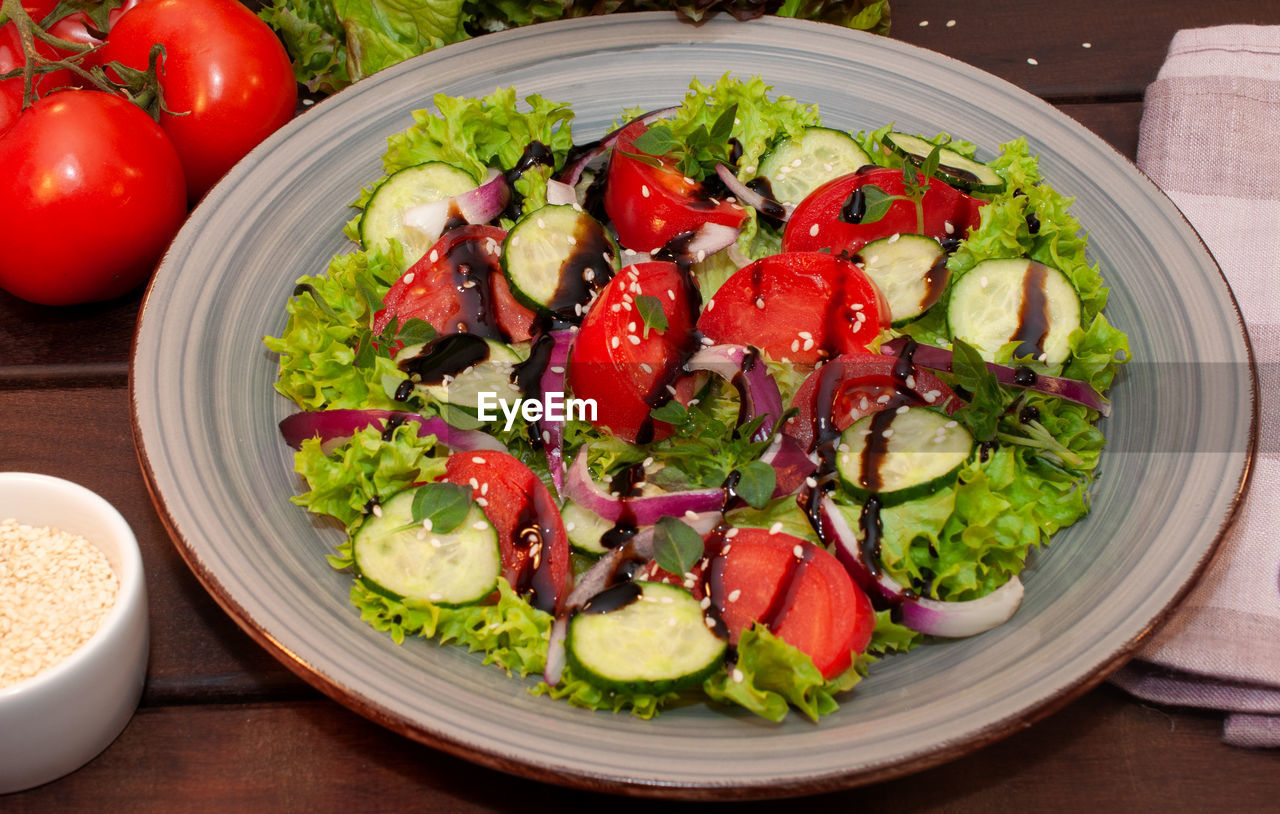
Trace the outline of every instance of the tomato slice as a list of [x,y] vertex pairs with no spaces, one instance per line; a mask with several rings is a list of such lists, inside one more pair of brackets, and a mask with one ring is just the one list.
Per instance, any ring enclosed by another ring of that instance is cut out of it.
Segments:
[[635,157],[640,153],[634,142],[648,127],[642,122],[634,122],[619,134],[609,161],[604,198],[605,210],[614,226],[621,245],[637,251],[650,252],[662,247],[674,237],[695,230],[707,222],[737,228],[747,219],[746,210],[737,203],[710,197],[700,184],[688,178],[675,167],[676,162],[668,157],[649,157],[657,166]]
[[949,186],[933,178],[923,198],[923,230],[914,203],[907,200],[893,200],[883,217],[869,223],[849,222],[858,216],[847,213],[846,205],[858,190],[873,184],[892,196],[905,193],[902,171],[893,168],[867,167],[857,172],[834,179],[822,185],[800,203],[789,218],[783,234],[783,251],[829,251],[854,253],[871,241],[897,234],[925,234],[941,241],[962,237],[979,223],[979,210],[983,202]]
[[533,312],[518,303],[511,293],[499,264],[501,248],[506,232],[500,228],[484,225],[465,225],[445,232],[429,251],[417,261],[391,286],[383,301],[385,307],[374,316],[373,329],[375,334],[381,333],[393,316],[400,319],[419,318],[429,322],[440,334],[467,333],[506,342],[528,341],[534,318]]
[[771,256],[752,262],[729,277],[706,306],[698,322],[698,330],[718,343],[736,343],[759,347],[771,360],[811,365],[824,358],[865,349],[889,323],[890,313],[875,285],[863,271],[847,259],[825,252],[797,252]]
[[504,576],[519,595],[527,596],[533,606],[548,612],[556,611],[572,587],[572,574],[567,534],[555,502],[546,486],[526,465],[507,453],[486,450],[453,454],[447,461],[443,481],[471,487],[473,496],[498,533]]
[[743,527],[709,563],[702,585],[728,628],[732,644],[736,643],[743,630],[758,622],[811,657],[824,678],[832,678],[850,667],[852,654],[865,650],[875,625],[874,612],[869,598],[854,583],[838,560],[822,548],[791,535]]
[[869,598],[854,582],[843,565],[826,550],[796,536],[753,528],[736,528],[724,539],[708,538],[709,546],[720,547],[683,576],[673,575],[651,562],[637,573],[635,579],[689,585],[697,600],[709,596],[729,635],[730,643],[736,645],[743,631],[758,622],[791,645],[809,655],[824,677],[829,679],[849,668],[853,655],[866,649],[875,626],[874,610]]
[[[682,374],[681,367],[697,344],[693,330],[700,297],[689,275],[672,262],[648,261],[624,268],[602,290],[585,317],[569,354],[568,377],[575,398],[595,400],[597,424],[630,443],[645,443],[670,435],[670,425],[652,420],[650,410],[674,397],[686,402],[692,391],[692,378]],[[643,297],[647,307],[660,307],[668,325],[662,330],[646,325],[638,300]]]
[[902,405],[904,396],[911,404],[932,405],[952,414],[964,403],[943,381],[927,369],[914,366],[900,379],[895,370],[899,362],[898,357],[872,353],[857,353],[836,357],[810,374],[797,390],[792,403],[799,411],[784,424],[784,432],[797,440],[807,450],[812,447],[821,417],[828,417],[835,430],[842,431],[863,416],[885,409],[890,404],[895,407]]

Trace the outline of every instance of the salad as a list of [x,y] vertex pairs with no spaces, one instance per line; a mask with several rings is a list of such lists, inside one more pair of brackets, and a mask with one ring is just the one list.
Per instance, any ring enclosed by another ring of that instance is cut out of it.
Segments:
[[1129,354],[1126,336],[1102,315],[1108,293],[1067,200],[1044,182],[1024,139],[1007,143],[986,163],[967,141],[884,128],[854,134],[824,126],[815,107],[775,93],[760,79],[725,76],[708,85],[696,80],[674,108],[619,111],[616,129],[595,142],[575,143],[569,106],[504,89],[482,99],[438,96],[407,131],[388,138],[384,176],[358,192],[346,230],[355,247],[295,285],[283,334],[263,341],[280,358],[276,390],[299,408],[280,424],[306,488],[294,502],[341,524],[347,535],[328,560],[352,576],[350,599],[362,619],[397,642],[418,636],[467,647],[513,675],[541,677],[532,691],[584,707],[649,715],[699,695],[779,721],[793,709],[817,720],[881,658],[942,638],[978,635],[1017,612],[1028,555],[1085,514],[1104,439],[1096,421],[1110,410],[1104,395]]

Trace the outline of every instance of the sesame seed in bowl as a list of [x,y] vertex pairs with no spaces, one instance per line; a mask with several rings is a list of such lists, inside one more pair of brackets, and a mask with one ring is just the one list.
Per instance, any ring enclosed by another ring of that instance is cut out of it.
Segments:
[[137,541],[127,522],[111,504],[87,488],[63,479],[33,473],[0,472],[0,794],[31,788],[75,771],[108,747],[129,723],[141,695],[149,652],[149,627],[144,573]]

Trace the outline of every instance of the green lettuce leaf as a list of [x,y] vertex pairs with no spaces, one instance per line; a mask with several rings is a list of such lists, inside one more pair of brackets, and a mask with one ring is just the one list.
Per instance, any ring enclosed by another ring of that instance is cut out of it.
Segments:
[[518,597],[505,579],[498,578],[499,597],[497,603],[451,608],[438,606],[423,600],[395,600],[368,588],[358,579],[353,583],[350,594],[351,602],[359,609],[361,618],[375,629],[388,634],[398,645],[408,636],[434,638],[442,644],[456,644],[485,654],[483,663],[500,665],[508,674],[523,676],[542,671],[545,666],[550,630],[553,620],[550,614],[536,609]]
[[719,671],[704,682],[703,689],[707,696],[719,702],[741,706],[769,720],[780,721],[785,718],[790,707],[794,707],[813,721],[836,710],[838,706],[834,696],[853,687],[865,675],[865,666],[861,659],[856,659],[850,668],[832,680],[825,680],[807,655],[758,625],[742,632],[737,648],[738,657],[736,664]]
[[295,468],[309,484],[309,490],[294,497],[292,501],[314,513],[334,517],[350,530],[358,526],[371,502],[382,502],[416,482],[433,480],[443,474],[445,458],[435,456],[435,435],[418,436],[418,423],[408,422],[396,428],[389,439],[384,439],[382,428],[369,427],[353,435],[349,441],[327,454],[318,438],[306,439],[295,456]]
[[577,676],[571,665],[566,665],[563,669],[560,682],[554,688],[542,681],[530,691],[535,695],[545,695],[554,699],[563,700],[573,706],[587,709],[619,712],[628,709],[633,716],[644,719],[651,719],[663,708],[682,699],[679,693],[658,694],[605,690]]
[[329,94],[348,86],[353,81],[347,67],[345,31],[330,0],[276,0],[260,9],[259,16],[277,32],[291,57],[295,79],[314,93]]
[[406,377],[394,364],[387,349],[374,343],[370,326],[373,313],[382,307],[382,299],[399,273],[400,256],[376,251],[338,255],[331,261],[327,275],[302,277],[286,308],[289,317],[281,337],[264,337],[265,347],[279,355],[279,375],[274,388],[303,409],[350,408],[395,409],[403,407],[392,399],[396,385]]

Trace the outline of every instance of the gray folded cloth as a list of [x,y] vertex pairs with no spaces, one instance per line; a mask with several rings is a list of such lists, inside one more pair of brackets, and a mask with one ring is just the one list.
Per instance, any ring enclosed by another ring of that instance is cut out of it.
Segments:
[[1140,698],[1160,703],[1222,710],[1225,714],[1224,741],[1245,747],[1280,747],[1280,402],[1280,225],[1280,26],[1233,25],[1177,32],[1156,81],[1147,88],[1139,138],[1137,164],[1177,204],[1217,259],[1237,298],[1254,347],[1260,380],[1259,445],[1250,489],[1235,523],[1203,579],[1153,639],[1111,680]]

